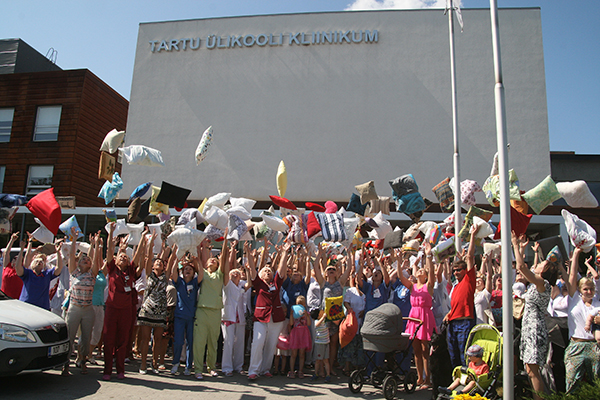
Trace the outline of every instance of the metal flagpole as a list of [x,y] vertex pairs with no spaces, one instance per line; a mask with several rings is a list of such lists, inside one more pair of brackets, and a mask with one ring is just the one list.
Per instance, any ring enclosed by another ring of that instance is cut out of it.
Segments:
[[514,357],[513,342],[513,301],[510,287],[507,283],[513,282],[511,243],[510,204],[509,191],[507,137],[503,81],[502,76],[497,1],[490,0],[491,25],[495,79],[495,111],[499,168],[500,184],[500,203],[502,259],[502,279],[504,283],[503,298],[503,315],[502,319],[503,333],[503,400],[514,400],[514,374],[513,361]]
[[455,61],[454,38],[454,23],[453,16],[454,0],[449,0],[448,14],[449,28],[450,60],[451,82],[452,114],[453,140],[454,152],[453,152],[454,186],[454,207],[455,247],[458,254],[461,248],[461,241],[458,235],[462,227],[461,214],[460,165],[460,160],[458,136],[458,119],[456,83]]

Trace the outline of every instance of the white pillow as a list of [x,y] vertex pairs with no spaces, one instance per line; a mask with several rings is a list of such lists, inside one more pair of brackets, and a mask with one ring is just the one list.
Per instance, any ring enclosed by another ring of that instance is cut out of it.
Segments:
[[494,232],[490,225],[484,220],[474,215],[473,219],[472,224],[480,227],[476,235],[477,238],[483,238],[492,235]]
[[227,213],[221,209],[217,207],[212,207],[205,213],[204,217],[208,223],[221,230],[225,230],[227,227],[229,218]]
[[45,227],[38,218],[34,218],[35,222],[39,224],[40,226],[32,233],[32,237],[39,241],[43,243],[53,243],[54,241],[54,234]]
[[289,228],[287,224],[281,219],[275,216],[270,216],[263,213],[261,213],[261,216],[268,227],[275,231],[282,232],[286,232]]
[[385,219],[382,212],[380,212],[372,219],[377,223],[378,227],[369,232],[369,236],[376,239],[384,239],[387,234],[393,231],[390,223]]
[[119,150],[125,158],[128,164],[134,164],[146,166],[165,166],[163,161],[161,151],[140,145],[132,145],[119,149]]
[[123,144],[125,135],[125,131],[117,131],[115,128],[106,135],[101,145],[100,150],[105,152],[112,153],[116,152],[119,147]]
[[225,211],[229,215],[235,215],[244,221],[249,220],[251,219],[251,215],[250,212],[243,207],[241,206],[233,206]]
[[565,209],[562,209],[561,214],[565,220],[565,224],[568,232],[571,243],[574,247],[580,248],[587,253],[593,249],[596,243],[596,232],[589,224],[582,220],[576,215],[569,212]]
[[149,235],[156,231],[157,233],[156,239],[154,241],[153,246],[154,246],[153,250],[153,254],[159,254],[162,248],[162,225],[166,222],[159,222],[161,223],[149,224],[148,223],[149,233],[147,236],[147,239],[150,240],[151,236]]
[[488,243],[486,242],[483,244],[484,254],[493,256],[491,257],[493,258],[497,258],[501,256],[501,244],[499,243]]
[[344,228],[346,232],[347,240],[343,241],[342,243],[345,247],[349,248],[352,243],[354,239],[354,235],[360,221],[360,218],[355,217],[357,218],[344,218]]
[[185,255],[189,251],[191,255],[197,257],[198,255],[197,248],[206,237],[205,233],[196,229],[191,229],[183,227],[175,230],[167,238],[169,244],[177,244],[178,248],[176,254],[177,258],[179,259]]
[[560,182],[555,184],[558,191],[565,200],[569,206],[576,208],[594,208],[598,207],[598,201],[591,192],[586,182],[582,180],[570,182]]
[[[126,224],[125,219],[118,219],[115,224],[115,228],[113,233],[113,237],[117,237],[117,236],[125,234],[129,234],[128,224]],[[105,229],[108,233],[110,228],[110,223],[105,224]]]
[[231,195],[231,193],[222,192],[212,196],[206,201],[204,208],[205,211],[209,208],[213,206],[223,209],[225,205],[225,204],[229,199]]
[[143,229],[144,231],[144,222],[140,222],[139,224],[133,224],[127,223],[127,227],[129,231],[129,236],[128,245],[130,245],[134,246],[138,245],[141,240]]
[[256,202],[255,200],[244,198],[239,198],[231,197],[229,200],[232,206],[234,207],[239,206],[243,207],[250,213]]

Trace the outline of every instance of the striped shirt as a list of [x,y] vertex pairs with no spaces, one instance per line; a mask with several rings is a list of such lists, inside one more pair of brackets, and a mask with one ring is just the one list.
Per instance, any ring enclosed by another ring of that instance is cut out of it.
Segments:
[[96,280],[96,278],[92,276],[90,272],[81,273],[79,269],[77,269],[71,274],[70,283],[70,303],[80,306],[85,306],[92,305],[94,287]]

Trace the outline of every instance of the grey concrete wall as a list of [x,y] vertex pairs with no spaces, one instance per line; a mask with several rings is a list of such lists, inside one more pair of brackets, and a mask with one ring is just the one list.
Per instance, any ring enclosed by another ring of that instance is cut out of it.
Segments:
[[[356,185],[374,179],[379,196],[392,193],[387,181],[405,173],[413,173],[425,197],[436,200],[430,188],[452,173],[452,125],[447,17],[439,10],[317,13],[226,18],[140,24],[125,144],[143,144],[161,150],[166,168],[123,165],[124,198],[139,184],[152,179],[158,186],[162,180],[193,189],[190,198],[199,199],[223,191],[260,200],[277,193],[275,175],[280,160],[284,160],[288,171],[288,199],[310,201],[347,200]],[[530,189],[550,173],[549,143],[540,9],[504,9],[499,12],[511,167],[517,171],[523,189]],[[456,33],[457,80],[462,178],[475,179],[482,185],[488,175],[496,145],[494,109],[494,85],[489,10],[464,10],[465,31]],[[255,46],[208,50],[205,46],[207,35],[251,35],[364,29],[378,31],[378,43],[307,45]],[[150,41],[157,41],[201,37],[200,49],[151,51]],[[206,159],[197,167],[193,154],[204,130],[211,124],[214,129],[213,144]]]

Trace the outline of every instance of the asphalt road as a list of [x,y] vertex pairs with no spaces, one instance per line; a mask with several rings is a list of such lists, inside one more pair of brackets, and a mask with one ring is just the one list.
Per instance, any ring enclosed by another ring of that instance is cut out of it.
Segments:
[[[326,383],[322,380],[313,383],[307,377],[303,379],[290,379],[286,377],[260,378],[250,383],[245,376],[236,374],[232,377],[221,376],[214,378],[205,375],[204,381],[198,381],[192,376],[177,375],[173,376],[166,371],[156,375],[150,372],[144,376],[137,373],[138,361],[126,366],[126,378],[118,381],[113,373],[113,378],[110,382],[101,381],[102,366],[88,366],[88,375],[81,375],[78,368],[71,366],[72,376],[62,377],[59,370],[53,370],[42,373],[0,378],[0,398],[11,399],[58,399],[62,400],[79,399],[140,399],[149,400],[168,399],[172,400],[181,399],[218,399],[247,400],[313,398],[332,399],[354,398],[359,399],[385,399],[381,390],[369,385],[365,385],[359,394],[350,393],[346,376],[333,377],[332,382]],[[431,390],[421,390],[409,395],[400,389],[396,399],[419,400],[430,400]]]

